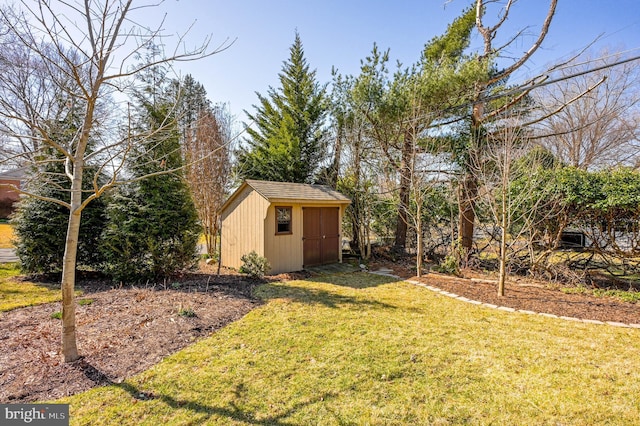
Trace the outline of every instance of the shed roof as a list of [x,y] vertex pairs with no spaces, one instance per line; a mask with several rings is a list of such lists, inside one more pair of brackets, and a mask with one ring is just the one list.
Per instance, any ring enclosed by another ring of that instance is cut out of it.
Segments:
[[349,198],[327,186],[307,184],[283,182],[276,182],[253,180],[247,180],[246,183],[268,200],[280,199],[299,200],[331,201],[342,202],[350,202]]
[[319,185],[284,182],[276,182],[256,180],[246,180],[229,198],[222,207],[221,211],[225,210],[233,199],[248,186],[270,202],[293,202],[317,204],[324,204],[328,203],[337,204],[350,204],[351,200],[347,197],[339,192],[325,185]]

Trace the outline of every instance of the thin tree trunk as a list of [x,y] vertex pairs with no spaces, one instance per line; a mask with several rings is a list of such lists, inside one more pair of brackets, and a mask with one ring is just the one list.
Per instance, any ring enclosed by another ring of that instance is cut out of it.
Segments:
[[365,229],[366,245],[367,254],[366,255],[366,259],[369,259],[371,255],[371,241],[370,228],[367,220],[367,224]]
[[332,188],[336,188],[337,186],[338,179],[341,160],[341,155],[344,135],[344,126],[339,123],[337,131],[336,144],[334,150],[334,156],[332,164],[330,170],[328,178],[329,184]]
[[507,236],[508,217],[506,195],[507,197],[506,184],[507,183],[503,182],[502,194],[501,231],[500,254],[500,264],[498,286],[498,296],[504,296],[505,294],[506,271],[507,255],[507,246],[506,242]]
[[218,226],[219,230],[219,235],[217,235],[218,258],[217,275],[219,276],[221,272],[222,252],[222,226],[221,221]]
[[73,362],[79,358],[76,340],[75,293],[74,295],[77,251],[81,221],[82,185],[82,167],[76,167],[72,182],[71,191],[71,204],[65,248],[63,260],[63,267],[61,287],[62,289],[62,321],[63,325],[62,338],[62,350],[65,362]]
[[417,277],[422,277],[423,255],[423,245],[422,224],[421,211],[422,203],[421,199],[417,201],[416,222],[416,232],[417,236],[416,247],[417,251],[416,256],[416,271]]
[[[395,235],[394,247],[396,251],[404,253],[406,247],[407,225],[407,209],[409,202],[409,189],[401,184],[400,193],[400,198],[398,212]],[[401,182],[406,179],[401,178]]]

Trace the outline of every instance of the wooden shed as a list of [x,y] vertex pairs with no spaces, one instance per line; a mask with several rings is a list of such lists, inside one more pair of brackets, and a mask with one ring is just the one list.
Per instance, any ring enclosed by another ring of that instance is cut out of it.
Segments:
[[326,186],[305,184],[246,180],[230,197],[221,208],[221,262],[223,266],[238,269],[242,264],[240,257],[253,251],[269,260],[272,274],[302,270],[306,267],[342,262],[342,252],[341,247],[342,235],[341,226],[344,210],[351,202],[346,196]]

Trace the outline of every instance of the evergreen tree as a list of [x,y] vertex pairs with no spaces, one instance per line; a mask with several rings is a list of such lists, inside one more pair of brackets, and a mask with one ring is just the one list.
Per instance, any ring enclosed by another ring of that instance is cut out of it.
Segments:
[[[68,209],[61,205],[33,197],[28,197],[21,200],[11,222],[14,226],[14,231],[16,236],[15,249],[20,262],[21,270],[25,273],[48,274],[60,273],[62,270],[68,220]],[[104,214],[106,203],[105,198],[99,198],[85,208],[79,235],[77,261],[77,269],[84,269],[99,270],[102,264],[102,257],[96,249],[100,241],[101,234],[106,224],[106,218]],[[60,179],[61,190],[45,185],[32,189],[33,193],[47,197],[55,197],[59,199],[64,199],[62,193],[69,199],[69,179]],[[88,179],[84,179],[84,186],[88,188],[91,183]]]
[[[22,271],[26,273],[53,274],[62,272],[69,213],[68,208],[62,205],[34,197],[26,197],[21,200],[11,221],[16,235],[15,249],[20,261]],[[78,242],[77,269],[99,269],[102,265],[103,258],[96,248],[100,242],[101,235],[106,225],[106,217],[104,213],[107,201],[102,197],[95,200],[84,209]],[[43,149],[40,160],[41,166],[32,170],[27,189],[34,194],[51,199],[70,201],[70,181],[64,174],[64,161],[59,158],[59,154],[50,149]],[[76,108],[71,111],[66,119],[49,125],[51,136],[64,141],[72,133],[77,131],[77,126],[74,122]],[[92,187],[92,178],[97,171],[87,166],[88,173],[83,176],[83,188],[88,189]]]
[[194,129],[199,117],[206,112],[214,110],[209,99],[208,99],[206,90],[202,84],[194,79],[192,75],[188,74],[182,80],[174,79],[171,84],[172,95],[177,99],[176,109],[178,123],[182,136],[183,140],[193,137]]
[[300,36],[296,33],[294,42],[290,49],[290,57],[283,65],[279,78],[282,87],[275,89],[270,86],[267,97],[257,94],[260,102],[258,106],[253,105],[257,112],[253,115],[245,111],[250,119],[255,123],[255,128],[247,127],[250,138],[244,141],[248,144],[237,152],[238,166],[238,175],[243,178],[249,178],[276,181],[307,183],[313,181],[315,173],[325,156],[324,135],[323,123],[327,110],[325,87],[316,82],[316,71],[310,71],[304,53]]
[[[170,91],[149,87],[151,95],[139,94],[140,125],[143,135],[151,131],[152,137],[146,137],[139,142],[134,163],[131,168],[134,182],[120,189],[107,211],[109,222],[105,235],[103,250],[107,258],[107,272],[117,281],[135,281],[160,280],[192,266],[197,259],[197,246],[200,230],[196,209],[180,168],[182,164],[179,127],[175,115],[175,101]],[[153,80],[162,82],[162,75]],[[152,72],[161,74],[161,69]],[[147,176],[136,181],[136,177]]]

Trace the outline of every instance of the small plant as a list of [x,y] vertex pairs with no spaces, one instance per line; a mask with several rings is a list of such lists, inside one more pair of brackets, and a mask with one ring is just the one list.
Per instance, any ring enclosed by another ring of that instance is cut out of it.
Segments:
[[186,308],[180,307],[178,311],[178,315],[183,317],[192,318],[196,317],[197,316],[195,312],[192,308]]
[[177,290],[181,288],[182,284],[178,282],[173,282],[171,285],[171,287],[175,290]]
[[207,253],[201,255],[201,259],[205,261],[206,263],[210,265],[211,264],[219,261],[219,256],[218,252],[215,252],[211,254]]
[[560,291],[566,294],[586,294],[592,291],[582,285],[579,285],[575,287],[566,287],[560,288]]
[[87,306],[92,304],[93,303],[93,299],[79,299],[78,302],[79,305],[82,306]]
[[258,255],[255,251],[251,251],[250,253],[242,256],[241,260],[243,263],[239,270],[239,272],[243,273],[255,278],[263,278],[270,269],[270,265],[267,259],[263,257]]
[[459,268],[459,262],[456,253],[453,253],[446,256],[442,262],[438,265],[434,266],[433,269],[437,272],[447,274],[458,275],[460,271]]
[[58,311],[53,313],[49,316],[53,319],[56,319],[61,320],[62,318],[62,312],[60,311]]
[[437,272],[448,274],[458,275],[460,271],[460,264],[461,252],[460,243],[458,242],[453,246],[451,253],[448,254],[439,265],[432,268]]
[[559,289],[564,293],[569,294],[591,294],[597,297],[612,297],[625,302],[632,303],[636,303],[640,302],[640,292],[632,290],[627,291],[623,290],[609,289],[590,289],[584,286],[576,286],[578,287],[563,288]]

